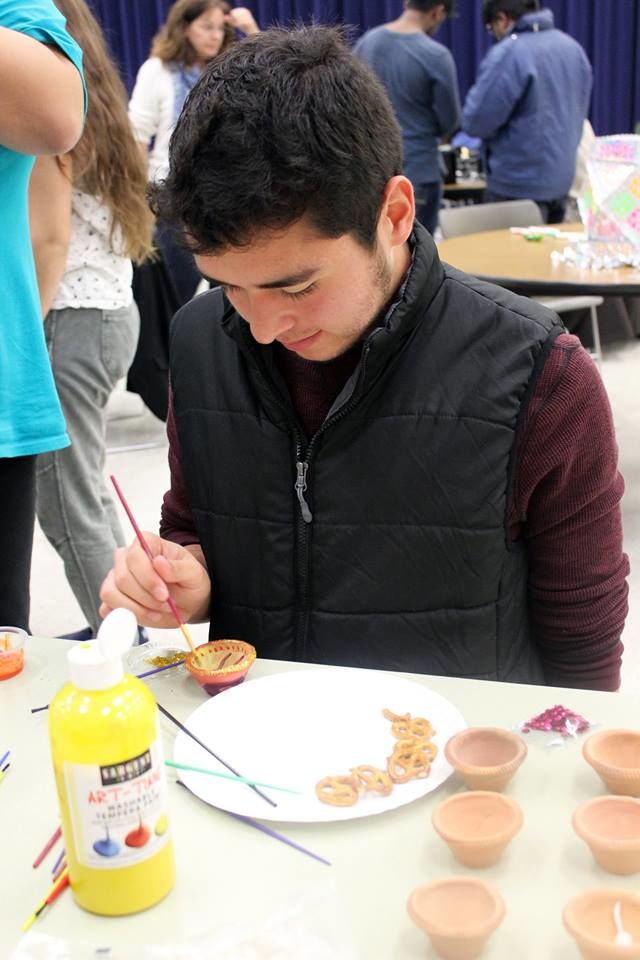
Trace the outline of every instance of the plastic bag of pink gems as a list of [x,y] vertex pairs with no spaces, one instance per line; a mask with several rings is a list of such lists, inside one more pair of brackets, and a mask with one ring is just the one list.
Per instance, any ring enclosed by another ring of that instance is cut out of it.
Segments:
[[519,731],[526,734],[535,731],[546,733],[553,733],[560,735],[547,742],[546,746],[562,746],[569,741],[590,730],[596,725],[579,714],[561,705],[557,704],[526,721],[521,721],[517,727]]

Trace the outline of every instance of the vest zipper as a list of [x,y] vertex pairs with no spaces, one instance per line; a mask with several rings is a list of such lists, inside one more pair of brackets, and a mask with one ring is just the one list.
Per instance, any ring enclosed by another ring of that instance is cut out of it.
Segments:
[[[357,405],[357,400],[352,400],[364,378],[367,358],[371,347],[368,342],[363,349],[360,372],[350,399],[329,419],[325,421],[314,435],[305,450],[302,436],[294,418],[293,420],[296,448],[295,456],[296,478],[294,489],[300,508],[302,523],[298,520],[296,524],[296,535],[298,546],[297,578],[298,598],[294,644],[297,660],[302,661],[307,659],[308,600],[309,574],[309,534],[313,516],[305,496],[308,487],[307,478],[317,440],[327,428],[339,421]],[[263,371],[259,369],[259,373],[270,392],[287,417],[291,419],[285,404],[280,402],[277,391]]]
[[364,377],[367,359],[370,348],[368,343],[363,350],[360,373],[350,398],[335,414],[325,421],[311,439],[302,460],[302,446],[297,435],[296,440],[296,481],[294,487],[300,506],[302,517],[307,525],[314,519],[304,494],[308,488],[307,477],[317,440],[330,427],[340,420],[357,405],[357,400],[353,401],[353,397],[357,392],[358,388]]
[[296,621],[295,647],[298,658],[303,661],[308,661],[307,638],[309,615],[309,582],[310,578],[309,535],[313,516],[304,495],[307,489],[307,478],[318,439],[324,431],[337,422],[355,407],[358,401],[353,399],[365,374],[366,362],[370,347],[366,345],[363,350],[360,374],[350,399],[330,418],[325,421],[311,439],[303,455],[303,448],[298,434],[296,438],[296,474],[295,491],[299,502],[302,521],[297,523],[298,561],[297,569],[299,602]]
[[300,448],[298,445],[297,452],[297,459],[296,466],[297,476],[295,484],[295,490],[300,506],[302,517],[305,523],[311,523],[313,518],[309,507],[304,495],[307,488],[306,478],[309,465],[308,461],[300,461]]

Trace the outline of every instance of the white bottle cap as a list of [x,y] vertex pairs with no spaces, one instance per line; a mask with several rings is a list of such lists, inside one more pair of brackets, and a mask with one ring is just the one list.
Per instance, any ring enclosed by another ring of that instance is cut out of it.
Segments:
[[103,690],[115,686],[124,676],[122,657],[131,647],[137,632],[137,623],[133,612],[121,608],[113,611],[106,617],[99,629],[97,639],[87,643],[77,644],[67,655],[71,682],[78,688],[86,690]]

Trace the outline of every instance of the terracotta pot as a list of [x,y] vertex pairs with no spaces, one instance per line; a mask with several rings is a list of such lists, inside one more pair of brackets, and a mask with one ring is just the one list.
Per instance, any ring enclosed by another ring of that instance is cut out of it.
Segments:
[[612,729],[598,732],[589,737],[583,744],[583,756],[598,774],[611,793],[632,796],[640,796],[640,731],[621,729]]
[[616,874],[629,874],[640,872],[640,800],[624,796],[607,796],[596,797],[575,809],[572,820],[574,829],[578,836],[587,843],[597,863],[606,871]]
[[453,795],[437,806],[432,815],[433,827],[448,844],[454,857],[465,866],[477,868],[491,866],[499,860],[509,842],[521,828],[523,821],[522,810],[514,800],[501,794],[487,791],[472,791]]
[[195,652],[190,652],[185,661],[185,666],[207,693],[212,696],[243,681],[256,656],[256,650],[252,645],[243,641],[228,639],[222,639],[197,646]]
[[504,919],[505,906],[501,896],[493,887],[480,880],[469,877],[453,876],[418,887],[410,895],[407,906],[409,914],[414,923],[426,932],[437,955],[445,960],[472,960],[479,956],[488,938]]
[[503,791],[527,755],[527,747],[521,737],[505,729],[476,727],[464,730],[453,736],[445,746],[445,756],[448,761],[460,775],[469,789],[480,790]]
[[[640,896],[629,891],[613,889],[595,889],[580,894],[570,900],[566,905],[563,912],[563,920],[566,928],[577,943],[583,960],[640,960]],[[614,919],[614,908],[616,903],[620,904],[620,917],[624,930],[632,937],[632,944],[627,946],[616,944],[616,927]]]

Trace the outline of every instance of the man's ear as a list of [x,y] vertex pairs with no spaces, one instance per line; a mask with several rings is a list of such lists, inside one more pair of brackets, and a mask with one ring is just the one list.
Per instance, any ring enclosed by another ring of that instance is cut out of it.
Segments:
[[379,227],[384,231],[391,246],[404,245],[412,232],[415,216],[415,203],[412,184],[405,176],[400,175],[390,178],[385,187],[383,201],[379,222]]

